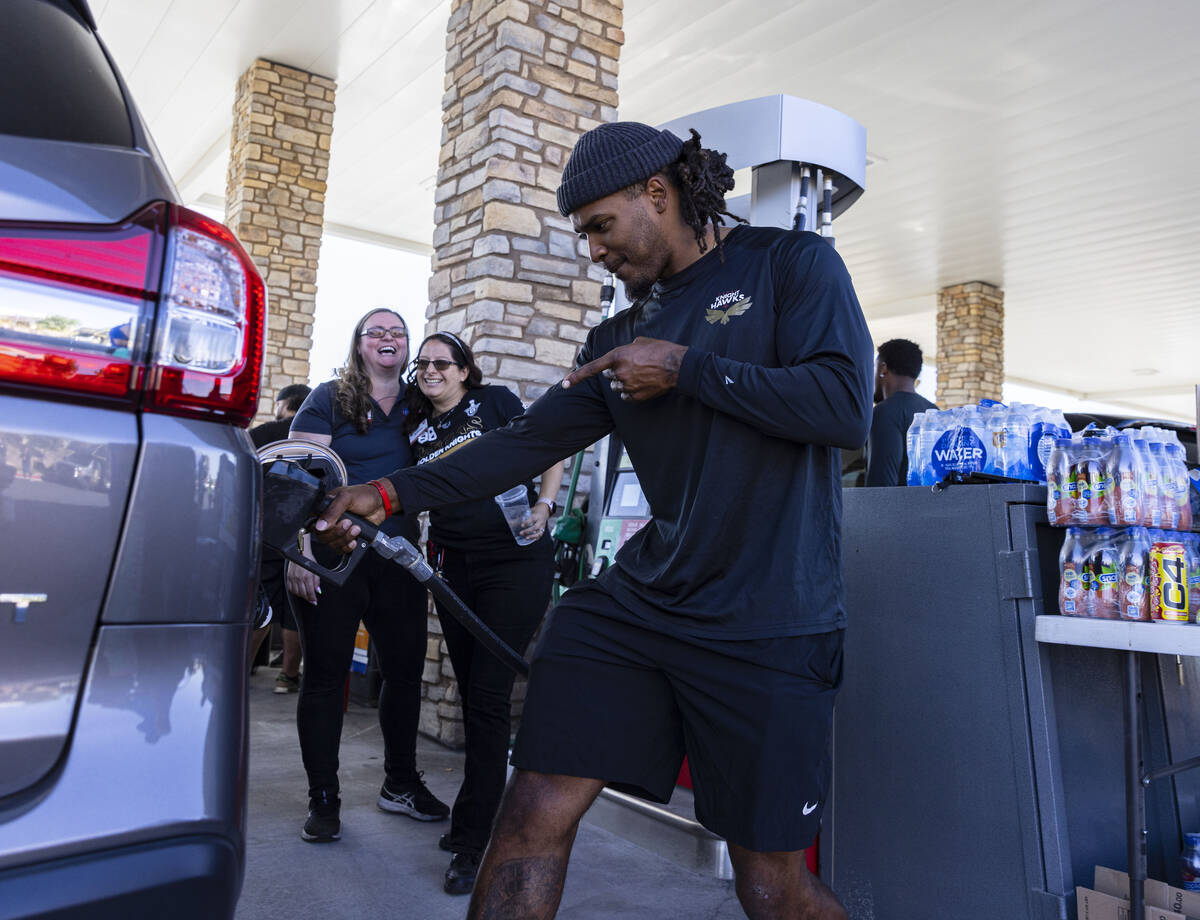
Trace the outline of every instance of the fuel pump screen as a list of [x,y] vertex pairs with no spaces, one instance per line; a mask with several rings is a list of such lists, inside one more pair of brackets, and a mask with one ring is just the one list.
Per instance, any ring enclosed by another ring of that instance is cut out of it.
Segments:
[[650,510],[635,473],[631,470],[622,470],[618,475],[607,510],[607,516],[627,518],[649,518]]
[[626,458],[622,456],[622,464],[615,480],[605,508],[605,515],[600,519],[596,549],[596,564],[592,572],[596,574],[612,562],[618,549],[634,534],[646,524],[651,515],[649,506],[636,476]]

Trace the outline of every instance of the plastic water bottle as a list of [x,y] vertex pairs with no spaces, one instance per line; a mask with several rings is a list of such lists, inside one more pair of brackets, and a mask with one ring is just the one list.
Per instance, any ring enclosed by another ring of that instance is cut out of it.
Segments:
[[925,422],[927,410],[915,415],[906,433],[906,452],[907,468],[906,485],[910,486],[919,485],[921,475],[918,445],[922,428]]
[[1005,475],[1005,453],[1008,434],[1007,429],[1008,409],[1001,404],[995,403],[987,405],[981,404],[978,411],[983,431],[982,440],[988,452],[982,473],[1000,476]]
[[1076,461],[1076,474],[1083,500],[1084,522],[1091,525],[1102,525],[1108,523],[1108,510],[1111,500],[1105,457],[1100,437],[1085,437]]
[[1147,565],[1150,545],[1147,531],[1140,527],[1134,527],[1126,530],[1120,544],[1118,559],[1120,619],[1138,621],[1150,621]]
[[1147,439],[1138,436],[1133,443],[1139,466],[1142,501],[1142,525],[1148,527],[1157,527],[1161,525],[1161,509],[1157,471],[1157,466],[1152,459]]
[[1060,554],[1060,576],[1059,605],[1060,613],[1069,616],[1088,616],[1087,597],[1081,578],[1082,565],[1081,542],[1083,531],[1076,527],[1068,527]]
[[1156,485],[1156,500],[1158,519],[1155,525],[1170,530],[1177,529],[1178,512],[1171,489],[1172,476],[1162,441],[1155,440],[1148,443],[1150,462],[1153,467]]
[[1045,469],[1047,484],[1047,512],[1050,522],[1063,527],[1071,522],[1074,510],[1074,501],[1070,491],[1071,463],[1069,453],[1071,442],[1070,438],[1058,438],[1055,442],[1048,459]]
[[1009,410],[1006,422],[1006,436],[1004,452],[1004,475],[1012,478],[1025,480],[1034,479],[1029,460],[1031,427],[1030,417],[1024,406],[1015,405]]
[[933,467],[933,450],[934,446],[942,436],[949,422],[950,416],[949,411],[927,410],[922,426],[917,446],[919,465],[919,480],[916,484],[924,486],[933,485],[937,480]]
[[1139,524],[1143,517],[1143,500],[1139,480],[1139,464],[1130,436],[1122,434],[1115,437],[1113,450],[1110,456],[1108,473],[1112,481],[1113,496],[1112,509],[1109,519],[1111,524],[1132,525]]
[[1193,520],[1191,511],[1190,498],[1188,492],[1189,482],[1184,449],[1177,440],[1166,444],[1164,449],[1165,457],[1164,467],[1169,474],[1169,488],[1170,500],[1174,505],[1174,526],[1177,530],[1186,531],[1191,529]]
[[1029,440],[1028,464],[1030,473],[1029,478],[1041,482],[1047,482],[1047,463],[1057,438],[1070,438],[1071,432],[1062,413],[1044,408],[1038,407],[1033,410]]
[[[964,426],[970,434],[963,437],[964,449],[964,472],[981,472],[989,465],[989,455],[995,452],[995,448],[991,446],[990,437],[991,433],[985,422],[984,418],[979,407],[968,407],[965,412]],[[982,448],[982,454],[972,453],[980,447]]]
[[1119,579],[1119,558],[1117,532],[1110,527],[1097,527],[1094,533],[1094,539],[1085,564],[1090,576],[1088,580],[1091,593],[1090,616],[1103,619],[1116,619],[1120,618]]

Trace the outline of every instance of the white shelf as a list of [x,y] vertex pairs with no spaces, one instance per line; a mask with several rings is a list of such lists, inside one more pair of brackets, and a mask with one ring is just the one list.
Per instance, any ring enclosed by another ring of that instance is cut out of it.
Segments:
[[1072,617],[1060,615],[1043,615],[1035,617],[1035,637],[1038,642],[1177,655],[1200,656],[1200,624],[1184,624],[1153,622],[1138,622]]

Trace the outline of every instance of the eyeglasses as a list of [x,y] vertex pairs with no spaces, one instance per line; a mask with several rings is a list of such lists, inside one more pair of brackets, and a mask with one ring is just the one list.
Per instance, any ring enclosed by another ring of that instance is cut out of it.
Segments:
[[361,335],[377,339],[381,338],[388,334],[395,339],[407,339],[407,334],[404,328],[399,326],[386,328],[374,326],[363,330]]
[[446,359],[429,359],[424,357],[415,359],[413,363],[416,368],[423,372],[432,364],[438,372],[445,372],[451,367],[461,367],[462,365],[456,362]]

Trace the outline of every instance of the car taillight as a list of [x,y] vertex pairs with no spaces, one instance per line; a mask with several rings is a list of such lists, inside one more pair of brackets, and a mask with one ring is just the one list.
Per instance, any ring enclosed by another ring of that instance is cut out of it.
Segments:
[[256,413],[265,337],[265,288],[256,268],[231,232],[218,222],[179,206],[158,202],[113,225],[0,224],[0,383],[41,391],[64,391],[170,414],[221,419],[245,426]]
[[150,359],[145,408],[149,411],[201,417],[222,417],[246,426],[256,413],[265,335],[266,290],[255,266],[229,229],[202,215],[173,204],[169,213],[168,254]]
[[141,367],[135,357],[137,344],[145,335],[145,317],[153,314],[147,303],[154,298],[161,269],[162,235],[167,213],[166,204],[157,202],[118,224],[99,226],[36,224],[0,224],[0,381],[40,389],[64,390],[109,399],[136,401],[141,383]]

